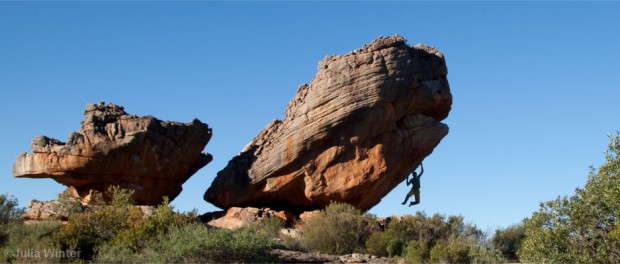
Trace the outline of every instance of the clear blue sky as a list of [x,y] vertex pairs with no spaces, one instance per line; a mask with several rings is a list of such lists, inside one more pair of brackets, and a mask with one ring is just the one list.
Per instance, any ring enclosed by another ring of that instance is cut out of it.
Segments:
[[128,112],[141,115],[151,114],[161,119],[187,122],[196,117],[213,127],[214,136],[205,150],[214,155],[214,160],[185,183],[183,193],[172,203],[181,211],[197,208],[201,214],[216,209],[201,198],[219,170],[272,119],[283,117],[286,104],[293,96],[299,84],[311,82],[319,60],[330,54],[342,54],[358,48],[381,35],[401,34],[412,44],[423,43],[436,47],[446,55],[454,104],[447,122],[451,132],[425,161],[421,205],[411,208],[399,205],[408,190],[402,183],[370,212],[383,216],[424,210],[428,213],[460,214],[484,230],[516,223],[536,210],[540,202],[573,193],[575,187],[584,185],[590,165],[600,166],[608,140],[606,134],[620,129],[620,2],[339,2],[149,2],[0,2],[0,113],[2,122],[0,156],[0,193],[14,194],[24,206],[30,199],[49,200],[65,188],[52,180],[14,179],[11,172],[12,163],[19,153],[29,151],[30,140],[41,133],[65,141],[70,131],[79,130],[85,104],[103,100],[125,106]]

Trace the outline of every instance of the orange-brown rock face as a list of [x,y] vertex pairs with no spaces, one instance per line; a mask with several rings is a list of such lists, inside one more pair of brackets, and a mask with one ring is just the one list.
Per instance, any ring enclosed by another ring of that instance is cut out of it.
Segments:
[[127,114],[121,106],[101,103],[97,104],[89,104],[84,113],[86,117],[79,132],[71,132],[66,143],[40,135],[33,140],[31,146],[33,153],[24,153],[19,155],[13,167],[13,175],[17,177],[40,178],[51,178],[65,185],[74,187],[80,196],[85,197],[92,191],[105,191],[111,184],[134,190],[134,198],[137,204],[146,205],[156,205],[162,202],[165,195],[172,201],[182,190],[182,184],[201,168],[212,160],[212,156],[202,151],[211,138],[212,130],[205,124],[195,119],[190,123],[182,123],[161,121],[151,116],[140,117]]
[[287,106],[284,119],[273,121],[256,137],[219,173],[204,196],[205,200],[221,208],[253,206],[298,212],[323,208],[332,201],[347,202],[365,211],[378,203],[430,154],[448,132],[448,126],[439,122],[446,118],[451,108],[452,98],[447,80],[447,70],[443,55],[436,49],[419,44],[410,48],[400,36],[381,37],[360,49],[341,56],[330,56],[319,62],[318,73],[309,85],[301,85],[296,95]]

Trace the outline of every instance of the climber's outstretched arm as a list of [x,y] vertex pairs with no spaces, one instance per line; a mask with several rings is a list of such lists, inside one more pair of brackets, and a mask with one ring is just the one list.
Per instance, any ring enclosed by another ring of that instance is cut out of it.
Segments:
[[421,162],[421,171],[419,175],[417,176],[420,177],[421,177],[424,171],[423,165]]

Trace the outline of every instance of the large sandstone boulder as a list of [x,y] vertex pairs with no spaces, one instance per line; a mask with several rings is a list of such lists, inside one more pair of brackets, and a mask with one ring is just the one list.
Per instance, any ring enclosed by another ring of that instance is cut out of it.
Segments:
[[221,208],[254,206],[299,212],[323,208],[332,201],[347,202],[363,210],[370,209],[395,187],[430,154],[448,132],[448,127],[440,122],[447,117],[451,108],[452,98],[447,79],[447,70],[443,55],[434,48],[419,44],[411,48],[401,36],[379,38],[362,48],[341,56],[330,56],[319,62],[318,73],[309,85],[301,85],[297,93],[287,106],[284,119],[272,121],[219,173],[204,196],[205,200]]
[[70,133],[66,143],[61,141],[43,136],[36,137],[31,144],[32,153],[23,153],[18,156],[13,167],[13,175],[17,177],[40,178],[51,178],[65,185],[74,187],[80,197],[88,196],[93,190],[102,192],[112,185],[135,190],[134,199],[138,205],[155,205],[162,202],[165,195],[172,201],[181,191],[183,183],[201,168],[212,160],[212,156],[202,151],[211,138],[212,130],[205,124],[196,119],[189,123],[184,123],[161,121],[151,116],[137,116],[127,114],[121,106],[102,103],[89,104],[84,112],[86,116],[79,131]]

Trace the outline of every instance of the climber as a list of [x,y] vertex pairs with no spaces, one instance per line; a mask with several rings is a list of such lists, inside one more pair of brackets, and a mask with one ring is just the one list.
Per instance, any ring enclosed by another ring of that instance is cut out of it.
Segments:
[[412,206],[420,203],[420,178],[422,175],[424,171],[422,163],[421,164],[421,170],[419,176],[415,171],[415,170],[411,173],[413,177],[410,181],[409,179],[409,175],[407,175],[407,177],[406,182],[407,186],[412,185],[411,190],[406,196],[405,201],[401,204],[405,205],[406,203],[412,195],[415,195],[415,201],[410,203],[409,206]]

